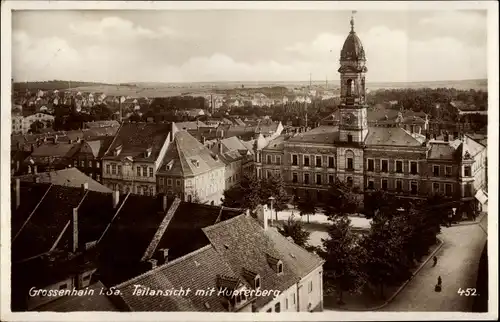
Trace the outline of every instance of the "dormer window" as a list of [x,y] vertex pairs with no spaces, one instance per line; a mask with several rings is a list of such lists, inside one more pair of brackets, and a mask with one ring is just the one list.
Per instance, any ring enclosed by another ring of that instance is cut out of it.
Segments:
[[261,284],[260,275],[256,275],[258,276],[255,276],[254,281],[254,288],[257,289],[261,287]]
[[148,148],[145,152],[145,156],[146,158],[150,157],[152,152],[152,148]]
[[173,166],[174,160],[170,161],[170,162],[166,164],[165,169],[167,170],[171,170]]
[[195,159],[192,159],[191,161],[194,166],[199,167],[199,161]]
[[282,261],[280,261],[277,266],[278,274],[284,273],[283,272],[283,264],[280,262]]
[[122,146],[120,145],[121,146],[117,146],[114,151],[114,156],[118,156],[121,152],[122,150]]

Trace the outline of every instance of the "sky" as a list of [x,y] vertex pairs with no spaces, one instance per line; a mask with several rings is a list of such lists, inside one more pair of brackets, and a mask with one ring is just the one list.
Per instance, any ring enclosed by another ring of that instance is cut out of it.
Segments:
[[[195,82],[228,81],[308,81],[310,76],[314,80],[338,80],[339,55],[344,41],[350,30],[351,11],[322,10],[318,11],[222,10],[88,11],[17,11],[12,13],[12,68],[14,81],[60,80],[89,81],[112,83],[123,82]],[[367,82],[403,82],[457,80],[487,78],[487,11],[414,11],[357,11],[354,16],[356,32],[363,44],[366,54],[368,71]]]

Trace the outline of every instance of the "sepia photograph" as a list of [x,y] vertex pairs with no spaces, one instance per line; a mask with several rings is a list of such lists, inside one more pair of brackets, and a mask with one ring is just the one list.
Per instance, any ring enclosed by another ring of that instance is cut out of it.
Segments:
[[[498,2],[393,2],[267,2],[89,2],[2,1],[2,182],[1,205],[2,265],[1,320],[17,320],[16,313],[35,321],[50,313],[72,312],[71,319],[87,313],[90,320],[121,320],[124,315],[100,316],[99,312],[160,313],[154,320],[172,319],[168,314],[193,313],[197,320],[222,319],[290,320],[361,319],[369,312],[376,319],[395,319],[390,313],[412,313],[445,318],[498,319],[498,187]],[[190,319],[189,315],[177,315],[177,321]]]

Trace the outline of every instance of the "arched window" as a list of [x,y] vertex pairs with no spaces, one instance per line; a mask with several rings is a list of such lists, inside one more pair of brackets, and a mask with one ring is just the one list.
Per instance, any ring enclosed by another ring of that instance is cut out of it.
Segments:
[[354,171],[354,154],[351,150],[347,150],[345,156],[345,166],[346,170]]
[[346,83],[347,87],[346,90],[347,88],[346,96],[348,97],[352,96],[353,88],[353,81],[352,79],[348,79]]

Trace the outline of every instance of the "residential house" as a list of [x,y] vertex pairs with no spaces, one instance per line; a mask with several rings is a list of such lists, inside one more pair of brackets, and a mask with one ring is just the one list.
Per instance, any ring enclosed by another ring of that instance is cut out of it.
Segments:
[[180,130],[175,123],[172,123],[172,141],[169,146],[158,170],[158,178],[157,183],[159,192],[165,193],[169,196],[175,195],[185,201],[190,201],[198,199],[202,202],[210,202],[216,204],[220,204],[225,186],[225,165],[218,155],[212,152],[205,146],[185,130]]
[[[141,123],[126,123],[122,124],[109,147],[102,158],[102,183],[112,189],[126,193],[130,192],[136,194],[152,195],[156,194],[156,174],[164,157],[170,142],[170,128],[165,124]],[[90,147],[93,153],[97,150]]]
[[72,155],[73,167],[77,168],[92,178],[102,183],[102,159],[113,141],[114,137],[110,136],[104,136],[102,137],[97,137],[90,140],[79,140],[78,138],[79,147],[78,151]]

